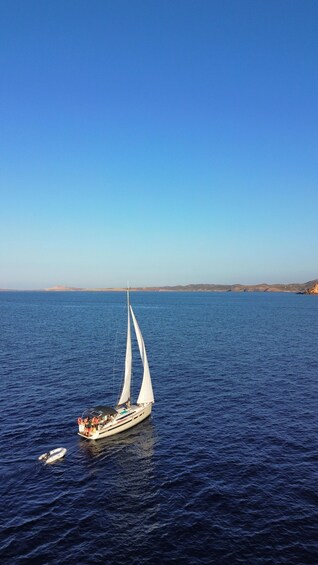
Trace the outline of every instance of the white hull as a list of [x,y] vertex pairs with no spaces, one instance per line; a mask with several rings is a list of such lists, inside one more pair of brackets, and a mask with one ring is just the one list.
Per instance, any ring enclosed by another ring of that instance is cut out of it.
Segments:
[[97,426],[100,428],[94,433],[87,436],[84,432],[83,426],[80,425],[78,435],[89,440],[96,440],[111,436],[131,428],[135,426],[145,419],[150,416],[152,408],[152,403],[141,406],[137,405],[132,406],[128,409],[120,411],[119,412],[112,421],[102,426]]
[[66,453],[67,450],[64,448],[57,448],[55,449],[50,451],[46,453],[45,453],[38,457],[39,460],[43,460],[46,464],[52,463],[64,457]]

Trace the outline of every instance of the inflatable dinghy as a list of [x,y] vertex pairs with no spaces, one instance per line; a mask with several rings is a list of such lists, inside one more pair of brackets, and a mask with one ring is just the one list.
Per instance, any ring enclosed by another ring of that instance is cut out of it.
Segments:
[[42,460],[46,463],[52,463],[64,457],[67,451],[66,448],[64,448],[60,447],[52,450],[46,453],[45,453],[38,457],[38,460]]

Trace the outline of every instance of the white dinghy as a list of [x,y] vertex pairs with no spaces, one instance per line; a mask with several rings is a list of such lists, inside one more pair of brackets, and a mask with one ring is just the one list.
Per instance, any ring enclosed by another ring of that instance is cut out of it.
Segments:
[[[132,308],[129,302],[129,291],[127,291],[127,300],[128,314],[124,382],[118,404],[115,408],[108,406],[97,406],[85,411],[78,420],[79,430],[79,435],[90,440],[95,440],[107,437],[118,433],[128,429],[138,424],[150,415],[154,398],[150,373],[144,341]],[[131,404],[132,351],[131,340],[131,317],[133,322],[139,350],[143,366],[143,375],[141,387],[136,404]]]
[[68,449],[60,447],[52,450],[46,453],[45,453],[38,457],[38,460],[42,460],[45,463],[52,463],[64,457]]

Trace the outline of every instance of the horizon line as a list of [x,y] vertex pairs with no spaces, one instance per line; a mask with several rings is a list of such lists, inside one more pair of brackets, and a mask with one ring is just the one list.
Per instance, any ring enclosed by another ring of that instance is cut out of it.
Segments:
[[[228,284],[220,283],[191,283],[185,284],[163,285],[140,286],[130,287],[129,290],[134,291],[153,291],[200,290],[226,290],[263,289],[269,289],[286,290],[290,287],[307,287],[318,282],[318,279],[314,279],[306,282],[278,283],[267,283],[265,282],[253,284],[235,283]],[[27,289],[9,288],[0,288],[0,292],[122,292],[127,290],[127,287],[81,287],[62,285],[56,285],[52,287]]]

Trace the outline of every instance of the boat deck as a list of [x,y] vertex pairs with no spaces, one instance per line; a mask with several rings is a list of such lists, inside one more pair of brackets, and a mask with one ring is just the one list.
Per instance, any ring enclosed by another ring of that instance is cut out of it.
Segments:
[[94,434],[88,435],[81,432],[77,434],[86,439],[92,440],[97,439],[118,433],[136,425],[137,424],[148,416],[149,416],[151,412],[152,404],[151,404],[141,406],[135,405],[127,409],[120,410],[118,414],[111,421],[106,423],[97,430]]

